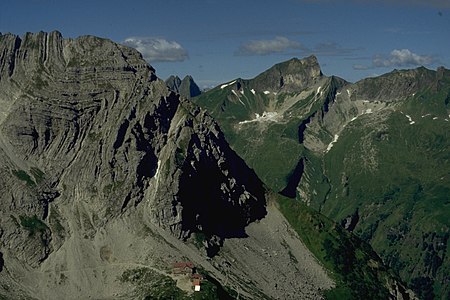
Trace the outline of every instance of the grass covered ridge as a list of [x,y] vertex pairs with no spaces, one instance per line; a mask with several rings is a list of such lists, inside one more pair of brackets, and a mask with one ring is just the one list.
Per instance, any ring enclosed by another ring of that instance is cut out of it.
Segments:
[[270,197],[276,202],[278,207],[283,214],[305,244],[326,269],[330,270],[330,275],[336,282],[336,288],[325,292],[326,299],[366,299],[370,294],[370,299],[388,299],[390,294],[387,285],[397,278],[387,270],[378,256],[369,245],[344,229],[336,223],[298,201],[278,195],[272,193]]

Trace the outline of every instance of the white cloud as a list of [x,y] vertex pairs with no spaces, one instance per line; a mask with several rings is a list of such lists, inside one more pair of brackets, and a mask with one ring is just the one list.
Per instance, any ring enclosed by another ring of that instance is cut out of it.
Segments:
[[152,63],[155,62],[172,62],[183,61],[188,58],[188,52],[178,43],[174,41],[169,41],[165,39],[161,38],[143,37],[129,37],[124,40],[123,44],[127,46],[132,47],[138,50],[148,62]]
[[437,61],[433,56],[427,55],[419,55],[414,53],[407,49],[400,49],[402,50],[394,49],[388,56],[382,55],[376,55],[373,59],[373,67],[399,67],[412,66],[429,65]]
[[371,69],[371,66],[368,66],[360,64],[354,64],[353,67],[353,69],[358,70],[366,70]]
[[270,40],[252,40],[243,44],[241,44],[239,48],[236,52],[237,55],[267,55],[275,53],[281,53],[287,50],[298,49],[305,49],[299,42],[289,40],[288,38],[279,36],[274,39]]
[[434,56],[430,55],[421,55],[414,53],[408,49],[394,49],[389,55],[383,54],[378,54],[373,57],[371,65],[354,64],[352,69],[359,70],[365,70],[377,68],[388,67],[406,67],[423,66],[427,66],[440,61]]

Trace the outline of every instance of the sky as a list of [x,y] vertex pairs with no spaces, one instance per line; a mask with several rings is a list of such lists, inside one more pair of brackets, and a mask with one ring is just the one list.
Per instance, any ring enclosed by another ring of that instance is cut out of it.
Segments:
[[238,78],[252,78],[275,64],[295,57],[300,58],[313,54],[317,56],[323,73],[330,76],[335,75],[353,82],[366,77],[380,75],[395,69],[407,69],[422,66],[433,69],[439,66],[450,68],[450,0],[258,0],[221,1],[211,0],[191,0],[187,1],[163,0],[132,1],[100,0],[1,0],[0,5],[0,32],[22,35],[26,32],[50,31],[59,30],[65,38],[74,38],[84,35],[96,35],[138,49],[146,60],[155,68],[158,76],[164,80],[171,75],[185,76],[190,74],[201,88],[211,87]]

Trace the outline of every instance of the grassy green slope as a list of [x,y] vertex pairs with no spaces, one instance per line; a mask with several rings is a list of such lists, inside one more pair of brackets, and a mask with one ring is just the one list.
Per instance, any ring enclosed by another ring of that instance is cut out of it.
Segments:
[[[330,90],[337,87],[332,83],[322,89],[326,95],[318,101],[315,92],[283,111],[283,122],[249,123],[238,125],[243,121],[253,119],[255,113],[261,114],[266,110],[275,111],[301,92],[288,91],[275,96],[251,93],[252,81],[242,81],[242,86],[230,86],[224,89],[217,88],[195,99],[196,103],[205,108],[216,118],[233,148],[256,172],[261,179],[274,191],[280,191],[288,184],[290,176],[300,159],[304,160],[306,171],[301,182],[306,183],[302,188],[309,190],[308,200],[313,207],[338,222],[351,215],[360,217],[354,232],[370,243],[386,262],[424,299],[434,298],[449,299],[450,263],[447,253],[449,246],[450,184],[449,169],[449,139],[450,87],[450,71],[442,69],[436,72],[420,68],[415,70],[397,71],[349,86],[351,90],[356,89],[351,101],[355,99],[388,102],[381,112],[361,115],[345,127],[331,150],[326,154],[313,152],[299,143],[299,125],[313,113],[321,123],[321,115],[327,112],[326,103]],[[316,138],[322,139],[325,144],[330,142],[330,133],[326,127],[321,127]],[[243,89],[243,95],[238,99],[230,90]],[[289,214],[289,210],[284,210],[285,215]]]
[[[208,111],[220,125],[228,141],[232,147],[270,188],[276,191],[281,191],[286,187],[291,176],[299,161],[304,155],[304,147],[299,142],[298,130],[301,123],[313,113],[321,109],[328,96],[336,87],[338,80],[330,78],[323,78],[323,95],[316,94],[316,90],[311,90],[300,97],[300,92],[285,92],[265,94],[259,90],[252,92],[252,81],[238,79],[236,83],[222,89],[218,87],[193,99],[194,102]],[[254,120],[256,115],[262,116],[264,112],[277,112],[277,120],[242,123],[238,122]]]
[[[412,97],[382,122],[370,122],[370,116],[366,115],[351,123],[342,133],[338,141],[324,159],[325,173],[330,183],[331,190],[324,204],[320,200],[313,205],[322,207],[320,211],[338,221],[358,211],[359,222],[355,232],[371,244],[383,258],[417,293],[423,299],[437,298],[446,299],[450,298],[450,260],[448,256],[450,227],[450,124],[446,103],[449,89],[443,89],[434,93],[428,88]],[[407,115],[416,123],[411,125]]]
[[331,277],[336,281],[336,287],[324,293],[325,299],[388,299],[390,295],[388,287],[392,288],[393,280],[397,278],[385,267],[376,253],[372,250],[371,246],[347,231],[333,221],[298,201],[274,194],[270,196],[276,202],[278,207],[296,231],[305,244],[318,259],[330,272]]
[[[258,122],[239,124],[239,122],[255,119],[255,114],[262,115],[268,108],[270,99],[273,95],[266,95],[261,91],[253,94],[250,88],[242,87],[243,95],[237,91],[239,98],[230,91],[237,89],[234,85],[223,89],[217,88],[193,99],[195,103],[208,110],[214,117],[220,125],[228,141],[233,148],[255,171],[262,180],[268,183],[270,187],[280,191],[286,184],[286,176],[295,167],[302,152],[302,148],[297,141],[295,123],[293,128],[288,124],[278,124],[274,122],[266,122],[262,125]],[[261,161],[266,162],[261,165]]]

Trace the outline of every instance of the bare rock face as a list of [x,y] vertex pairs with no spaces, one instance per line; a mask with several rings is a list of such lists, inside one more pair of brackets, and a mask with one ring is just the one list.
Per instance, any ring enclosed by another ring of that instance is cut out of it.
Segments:
[[[205,234],[208,253],[214,255],[225,238],[242,236],[246,225],[265,216],[264,186],[257,177],[229,147],[216,123],[205,112],[188,102],[180,101],[179,96],[169,90],[137,51],[101,38],[86,36],[75,39],[63,39],[59,32],[41,33],[27,33],[23,38],[10,34],[0,35],[0,185],[2,190],[0,212],[0,249],[5,256],[34,267],[41,265],[50,254],[76,235],[91,239],[112,220],[131,210],[138,210],[143,222],[150,222],[182,239],[187,239],[194,231]],[[3,267],[3,254],[0,258],[0,271]]]
[[286,92],[294,92],[304,90],[304,89],[313,85],[319,81],[323,75],[316,57],[312,55],[304,59],[300,59],[294,58],[285,62],[277,64],[252,80],[252,86],[254,86],[255,90],[262,90],[260,91],[268,90],[273,92],[277,92],[281,91]]
[[166,79],[165,81],[167,85],[170,90],[176,93],[179,93],[179,89],[182,81],[181,80],[178,76],[171,75],[171,76]]
[[190,75],[185,76],[182,81],[178,76],[171,76],[165,80],[165,81],[169,89],[174,92],[178,94],[183,98],[188,99],[195,97],[201,94],[201,90]]

